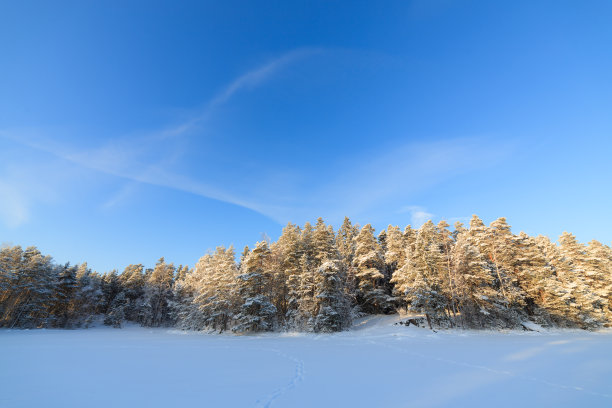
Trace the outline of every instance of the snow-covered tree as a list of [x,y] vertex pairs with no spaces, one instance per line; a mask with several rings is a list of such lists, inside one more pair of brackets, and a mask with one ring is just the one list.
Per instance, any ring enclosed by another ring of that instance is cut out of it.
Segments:
[[293,224],[289,223],[283,230],[281,235],[276,243],[272,244],[271,250],[277,263],[278,270],[282,273],[283,284],[279,285],[277,297],[280,299],[277,303],[278,312],[288,325],[294,326],[297,319],[300,299],[301,271],[302,273],[301,260],[303,250],[301,240],[301,231],[299,227]]
[[76,273],[77,285],[72,302],[73,308],[76,312],[75,321],[75,326],[88,326],[92,323],[99,304],[101,303],[103,294],[102,289],[102,278],[96,273],[92,272],[87,263],[78,265]]
[[457,298],[456,279],[452,265],[452,249],[455,239],[452,232],[449,229],[449,224],[442,220],[436,225],[435,229],[436,243],[439,252],[438,259],[438,265],[440,273],[441,287],[447,298],[447,315],[453,314],[453,318],[450,323],[454,325],[457,317]]
[[[464,306],[478,304],[480,314],[470,313],[469,317],[473,318],[475,324],[509,327],[518,327],[524,319],[524,294],[517,283],[514,264],[516,260],[514,238],[505,220],[501,218],[492,223],[490,228],[486,227],[480,218],[473,216],[470,222],[470,229],[463,231],[457,238],[457,243],[462,235],[469,245],[475,247],[481,258],[482,270],[476,274],[466,275],[479,282],[476,286],[468,283],[466,286],[477,292],[470,296],[470,300],[467,304],[463,298]],[[467,284],[464,279],[463,284]]]
[[122,303],[125,309],[123,312],[126,320],[137,321],[141,320],[146,309],[144,303],[145,284],[144,267],[142,264],[132,264],[127,266],[123,272],[119,277],[119,281],[122,288],[122,292],[125,300]]
[[495,269],[495,273],[500,290],[509,303],[509,307],[520,309],[524,306],[524,293],[518,284],[516,273],[517,265],[517,249],[515,239],[505,218],[502,217],[492,222],[490,226],[487,230],[487,238],[481,248]]
[[318,261],[314,238],[315,231],[311,224],[307,222],[301,232],[301,243],[300,272],[298,295],[298,307],[294,324],[300,328],[307,329],[312,327],[316,304],[315,299],[315,278]]
[[187,308],[180,316],[182,327],[200,330],[206,328],[224,331],[230,328],[231,321],[236,312],[237,303],[236,282],[238,271],[236,266],[234,249],[230,246],[229,248],[217,247],[215,253],[203,256],[196,265],[193,272],[187,275],[186,283],[192,290],[192,296],[188,300]]
[[126,297],[125,292],[121,291],[118,295],[114,297],[104,317],[104,324],[116,328],[121,328],[123,322],[125,318],[125,310],[127,305],[127,301]]
[[355,238],[358,234],[359,230],[357,226],[353,225],[348,217],[345,217],[342,225],[337,232],[336,241],[336,246],[341,258],[347,266],[352,266],[355,252]]
[[105,314],[109,310],[112,303],[114,299],[122,290],[120,281],[119,280],[119,276],[116,270],[114,270],[103,274],[101,280],[101,284],[102,298],[97,311],[99,313]]
[[313,255],[315,260],[314,267],[317,268],[325,262],[325,261],[338,258],[338,255],[335,243],[335,236],[331,226],[326,226],[322,218],[319,218],[312,234],[312,247]]
[[587,269],[586,278],[590,288],[598,298],[597,304],[601,307],[605,318],[605,324],[609,327],[612,323],[612,248],[603,244],[595,240],[593,240],[588,243],[586,250],[586,265]]
[[314,226],[307,222],[303,228],[288,223],[277,242],[269,244],[269,237],[251,250],[246,246],[237,265],[233,248],[222,247],[202,257],[193,270],[186,266],[175,268],[162,258],[153,269],[145,269],[142,264],[129,265],[120,275],[115,271],[100,274],[91,270],[86,263],[75,266],[55,264],[50,256],[43,255],[37,248],[0,247],[0,327],[88,327],[98,315],[109,325],[120,327],[126,319],[148,326],[173,325],[189,329],[233,330],[239,332],[285,329],[336,331],[348,326],[353,312],[370,313],[391,312],[401,306],[425,314],[431,325],[461,324],[473,328],[518,327],[528,319],[544,325],[594,329],[612,324],[612,248],[594,240],[583,246],[571,233],[564,233],[556,244],[546,237],[531,237],[524,233],[514,235],[504,217],[496,220],[488,227],[475,215],[468,229],[458,222],[453,233],[446,222],[424,224],[419,230],[390,226],[376,237],[370,224],[360,229],[346,218],[337,233],[320,218]]
[[146,326],[153,327],[157,327],[170,324],[171,322],[170,304],[172,299],[175,268],[172,263],[168,264],[163,257],[160,258],[155,267],[146,277],[145,288],[143,298],[141,317],[141,323]]
[[346,292],[345,283],[345,273],[342,269],[342,263],[338,260],[326,260],[317,270],[315,281],[315,306],[313,324],[314,331],[319,332],[329,332],[340,331],[347,327],[351,324],[351,301]]
[[437,239],[436,226],[429,220],[419,229],[414,247],[406,251],[404,265],[395,272],[392,282],[396,284],[396,292],[404,300],[411,310],[424,313],[431,328],[432,320],[436,323],[449,320],[449,316],[445,313],[449,309],[450,295],[444,292],[443,269],[447,263],[442,251],[441,244]]
[[567,292],[565,298],[570,307],[571,312],[578,324],[585,328],[596,327],[605,323],[605,316],[602,299],[595,293],[594,288],[589,287],[589,282],[587,277],[588,269],[588,257],[585,246],[577,241],[576,237],[570,233],[564,232],[559,239],[559,251],[551,261],[559,278],[562,281]]
[[384,259],[387,266],[387,269],[390,276],[398,269],[403,267],[406,261],[406,241],[404,235],[398,227],[389,225],[386,231],[385,238],[386,244],[384,254]]
[[355,253],[353,261],[354,271],[357,284],[357,301],[363,312],[370,313],[386,313],[392,311],[394,306],[393,302],[394,300],[387,291],[385,287],[384,263],[383,253],[374,235],[374,228],[369,224],[363,227],[355,238]]
[[277,310],[270,300],[271,290],[271,286],[274,272],[270,268],[270,263],[271,253],[267,242],[261,240],[245,259],[242,265],[242,272],[238,277],[238,292],[242,303],[235,319],[235,324],[232,330],[241,333],[274,330],[276,323],[276,318]]
[[22,257],[17,259],[16,270],[17,276],[12,289],[13,294],[12,304],[9,304],[9,312],[8,317],[10,323],[6,326],[13,327],[46,327],[51,323],[49,308],[53,302],[57,285],[57,268],[53,265],[51,257],[43,255],[36,247],[29,247],[21,253],[21,248],[15,247],[15,255]]
[[515,256],[514,261],[514,275],[517,283],[524,295],[525,311],[529,318],[544,326],[554,324],[556,317],[556,310],[560,305],[560,296],[556,288],[557,282],[553,273],[553,269],[546,259],[545,253],[538,240],[522,232],[514,239]]
[[486,266],[487,262],[467,232],[458,235],[451,253],[452,264],[457,290],[457,305],[460,315],[461,322],[463,327],[469,327],[482,328],[487,326],[489,316],[499,303],[497,292],[492,288],[493,278],[490,272]]
[[75,310],[73,308],[72,301],[74,297],[77,286],[77,280],[76,276],[77,268],[67,264],[57,267],[57,280],[55,292],[55,298],[49,312],[53,317],[52,325],[56,327],[69,327],[74,319]]

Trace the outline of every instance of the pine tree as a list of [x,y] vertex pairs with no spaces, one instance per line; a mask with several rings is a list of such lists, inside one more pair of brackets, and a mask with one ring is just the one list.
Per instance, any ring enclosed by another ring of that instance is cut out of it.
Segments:
[[387,313],[393,310],[393,299],[386,290],[384,280],[385,276],[382,272],[384,265],[383,255],[380,247],[374,235],[374,230],[370,224],[366,224],[360,231],[355,240],[356,247],[353,262],[355,269],[355,275],[357,282],[357,301],[363,312],[370,313]]
[[277,243],[259,242],[251,252],[246,246],[237,265],[233,248],[218,247],[215,252],[204,255],[192,271],[186,266],[175,267],[161,258],[154,268],[146,269],[140,264],[127,266],[121,275],[114,271],[103,274],[91,271],[85,263],[77,266],[59,265],[35,248],[0,247],[0,327],[28,328],[89,326],[97,315],[103,315],[106,325],[120,327],[125,320],[136,321],[146,326],[175,325],[181,328],[244,332],[280,329],[296,329],[330,332],[349,327],[354,305],[364,313],[390,312],[401,305],[424,314],[432,326],[460,323],[463,327],[480,328],[518,327],[527,319],[543,325],[595,329],[612,324],[612,248],[594,240],[583,246],[572,234],[564,233],[556,244],[546,237],[531,237],[524,233],[514,235],[503,217],[487,226],[474,215],[467,230],[459,222],[452,233],[444,220],[436,225],[429,221],[416,231],[409,226],[402,232],[391,225],[376,237],[370,224],[358,229],[347,217],[337,233],[320,218],[314,227],[307,222],[303,229],[288,223]]
[[569,304],[571,297],[571,293],[565,285],[555,266],[561,258],[559,248],[546,237],[542,236],[536,237],[531,237],[521,232],[516,240],[519,250],[519,256],[517,265],[519,284],[526,293],[526,310],[530,317],[538,323],[548,326],[575,326]]
[[524,307],[524,294],[518,285],[517,277],[515,272],[517,265],[517,251],[515,239],[505,218],[503,217],[493,221],[487,231],[487,245],[484,246],[484,253],[488,256],[494,267],[500,291],[507,300],[510,307],[520,309]]
[[173,289],[173,296],[172,313],[178,327],[191,330],[202,330],[206,328],[208,323],[206,313],[200,308],[200,304],[195,301],[196,297],[200,296],[210,286],[214,285],[210,278],[209,267],[211,263],[212,254],[206,254],[199,259],[194,268],[183,275],[177,277]]
[[203,256],[196,265],[193,275],[197,280],[193,303],[199,307],[196,316],[190,316],[193,320],[200,316],[200,321],[189,321],[189,327],[200,329],[207,327],[222,332],[228,329],[231,321],[236,312],[237,303],[236,294],[236,280],[238,272],[235,262],[235,255],[234,250],[231,246],[227,248],[218,246],[214,254]]
[[384,230],[381,230],[377,237],[377,240],[383,254],[386,253],[387,249],[387,231],[383,229]]
[[17,296],[13,305],[11,314],[12,320],[9,327],[46,327],[50,324],[49,313],[49,306],[52,304],[57,283],[57,270],[52,263],[51,257],[42,255],[40,251],[34,247],[29,247],[21,253],[21,262],[17,266],[17,270],[18,276],[15,289]]
[[264,331],[269,331],[275,329],[277,309],[270,300],[271,285],[273,272],[270,269],[270,259],[271,253],[266,241],[258,242],[251,253],[244,259],[242,274],[238,276],[238,290],[242,303],[240,310],[236,318],[236,323],[232,330],[239,333]]
[[445,312],[449,306],[449,296],[443,290],[443,281],[442,270],[446,261],[441,251],[440,244],[436,239],[436,228],[432,222],[428,221],[419,230],[415,244],[406,254],[406,260],[404,264],[395,274],[392,281],[396,284],[396,290],[409,306],[411,310],[424,313],[431,328],[432,322],[438,324],[449,319]]
[[457,316],[457,306],[456,279],[452,265],[452,249],[455,239],[449,229],[449,224],[442,220],[437,225],[435,229],[436,233],[436,244],[440,253],[438,263],[441,276],[441,287],[447,298],[447,312],[450,317],[451,312],[454,318],[451,322],[454,326]]
[[171,323],[171,313],[170,306],[172,299],[175,268],[172,263],[168,264],[162,256],[159,260],[154,268],[147,277],[145,285],[142,316],[142,324],[151,327],[158,327]]
[[281,235],[276,243],[271,246],[271,250],[277,260],[278,266],[278,270],[282,272],[283,278],[282,292],[279,297],[283,299],[280,303],[279,313],[289,326],[294,326],[298,318],[299,300],[300,302],[301,264],[301,258],[303,251],[301,240],[301,232],[300,228],[293,224],[289,223],[283,230]]
[[350,299],[347,295],[345,285],[346,280],[342,268],[342,263],[338,260],[327,260],[318,268],[315,280],[315,304],[313,329],[317,332],[329,332],[340,331],[347,327],[351,324],[351,304]]
[[[342,263],[342,268],[345,272],[346,280],[345,284],[347,293],[355,294],[357,287],[356,269],[353,262],[356,248],[355,239],[359,232],[359,227],[357,224],[353,225],[348,217],[345,217],[343,223],[337,232],[335,241],[340,260]],[[350,296],[354,299],[356,296]]]
[[342,226],[339,228],[336,239],[336,246],[341,258],[347,266],[352,266],[353,262],[353,258],[355,253],[355,238],[358,234],[359,230],[353,225],[348,217],[345,217]]
[[583,327],[588,328],[592,328],[602,325],[605,321],[605,316],[602,301],[589,286],[587,275],[588,270],[587,263],[588,256],[584,245],[580,244],[572,234],[564,232],[559,239],[559,255],[553,261],[556,270],[562,281],[564,281],[568,292],[566,297],[576,321]]
[[141,321],[143,318],[144,310],[146,309],[144,303],[145,285],[144,266],[141,264],[132,264],[127,266],[123,272],[119,277],[120,284],[125,298],[124,303],[125,309],[123,312],[125,319],[132,321]]
[[179,265],[178,269],[177,267],[175,281],[183,280],[185,277],[189,272],[189,267],[186,265]]
[[298,303],[298,308],[295,323],[298,327],[309,329],[313,327],[313,320],[316,306],[315,297],[315,275],[318,262],[315,246],[314,235],[315,231],[311,224],[307,222],[302,230],[301,237],[300,280],[299,278]]
[[2,271],[3,281],[3,290],[0,305],[1,317],[0,322],[0,326],[9,327],[22,327],[27,324],[34,326],[31,318],[27,318],[29,311],[29,304],[33,297],[35,298],[37,289],[40,285],[40,277],[33,271],[26,269],[24,258],[24,252],[20,246],[6,247],[0,250],[0,271]]
[[398,227],[389,225],[385,234],[386,248],[384,254],[385,261],[389,275],[393,275],[396,270],[403,267],[406,261],[406,241],[404,236]]
[[72,308],[72,302],[77,287],[76,268],[71,266],[68,264],[58,267],[57,280],[54,302],[49,312],[53,317],[53,326],[58,327],[68,327],[74,318],[74,311]]
[[589,286],[593,292],[598,297],[597,306],[601,308],[605,317],[606,325],[609,327],[612,323],[612,249],[596,240],[592,240],[587,244],[586,253],[587,272],[586,276]]
[[250,250],[248,246],[244,246],[243,250],[240,257],[240,262],[238,266],[240,267],[246,258],[250,253]]
[[338,258],[335,242],[335,235],[332,228],[326,226],[322,218],[319,218],[312,234],[312,250],[315,261],[313,267],[317,268],[325,262],[325,261]]
[[491,323],[490,315],[498,309],[498,294],[492,286],[493,278],[487,266],[487,262],[473,241],[473,237],[466,231],[457,236],[455,244],[451,252],[452,265],[457,285],[457,306],[460,313],[462,327],[485,328]]
[[316,305],[315,297],[316,285],[316,277],[315,260],[308,257],[307,253],[304,253],[300,260],[300,278],[298,296],[298,308],[296,316],[295,323],[298,327],[306,329],[312,328],[314,324],[313,318],[314,320]]
[[75,325],[78,326],[85,325],[86,328],[92,323],[99,304],[101,303],[103,294],[102,289],[102,278],[96,273],[92,272],[86,262],[77,267],[76,275],[77,283],[72,307],[76,312],[77,315]]
[[[475,246],[483,257],[485,273],[491,274],[488,285],[479,287],[482,292],[492,292],[488,295],[481,295],[487,298],[488,304],[485,308],[481,302],[481,310],[486,311],[492,324],[507,327],[518,327],[525,318],[523,311],[524,305],[524,294],[518,285],[514,271],[515,255],[514,239],[504,218],[500,218],[492,223],[490,228],[486,227],[480,218],[474,215],[471,220],[469,230],[465,232],[471,245]],[[491,288],[495,292],[494,296]]]
[[110,308],[111,305],[114,299],[122,290],[118,275],[116,270],[106,273],[102,276],[101,287],[102,295],[102,299],[96,313],[106,314]]
[[117,296],[115,296],[109,306],[104,318],[104,324],[116,328],[121,328],[123,322],[125,318],[125,311],[127,304],[127,300],[125,294],[122,290]]
[[14,296],[13,289],[17,280],[17,276],[15,272],[15,265],[18,263],[15,261],[16,255],[16,247],[0,247],[0,327],[4,326],[10,319],[10,299]]

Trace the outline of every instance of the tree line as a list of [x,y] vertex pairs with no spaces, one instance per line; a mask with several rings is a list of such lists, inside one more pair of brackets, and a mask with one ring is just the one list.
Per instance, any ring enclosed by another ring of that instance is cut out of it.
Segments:
[[594,240],[583,246],[571,233],[563,233],[557,244],[544,236],[533,237],[523,233],[513,234],[504,217],[487,226],[474,215],[467,227],[457,222],[452,231],[444,220],[436,225],[429,221],[417,229],[390,226],[376,235],[372,225],[353,225],[347,217],[337,232],[320,218],[315,225],[307,223],[302,227],[289,223],[276,242],[260,241],[252,249],[246,247],[237,260],[234,248],[221,247],[203,256],[194,267],[175,266],[161,258],[154,267],[145,269],[142,264],[130,265],[121,273],[114,271],[101,274],[93,271],[85,263],[78,265],[59,265],[36,248],[4,247],[0,250],[0,327],[19,328],[50,327],[64,328],[87,327],[98,317],[107,325],[120,327],[126,320],[150,327],[170,326],[194,330],[234,331],[238,333],[281,330],[332,332],[348,328],[356,316],[367,314],[388,314],[403,310],[423,315],[430,327],[493,328],[519,328],[528,320],[544,326],[595,329],[612,325],[612,248]]

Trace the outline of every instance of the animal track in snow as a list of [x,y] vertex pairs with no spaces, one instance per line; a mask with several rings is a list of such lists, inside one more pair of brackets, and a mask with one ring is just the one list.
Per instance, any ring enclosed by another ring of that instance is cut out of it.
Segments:
[[288,383],[276,390],[262,401],[262,400],[257,401],[257,408],[267,408],[271,407],[273,402],[278,398],[290,390],[296,387],[299,382],[303,380],[304,376],[304,362],[294,356],[288,355],[276,349],[256,349],[259,351],[263,351],[272,352],[295,363],[294,375]]
[[488,371],[497,374],[513,377],[524,380],[541,383],[553,387],[563,389],[573,390],[600,397],[612,399],[612,395],[593,391],[582,388],[584,387],[560,384],[536,377],[520,375],[506,370],[500,370],[481,365],[472,364],[455,360],[448,359],[440,357],[429,356],[421,353],[406,350],[400,347],[395,346],[371,340],[367,340],[371,344],[384,347],[403,353],[426,359],[430,359],[450,364]]

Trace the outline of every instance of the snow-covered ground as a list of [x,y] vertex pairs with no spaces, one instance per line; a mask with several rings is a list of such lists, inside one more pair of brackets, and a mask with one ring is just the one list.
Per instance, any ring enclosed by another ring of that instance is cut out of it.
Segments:
[[434,333],[426,329],[393,325],[397,316],[365,318],[350,331],[332,335],[292,334],[271,334],[252,336],[211,335],[164,329],[148,329],[132,326],[123,329],[99,328],[84,330],[0,330],[0,407],[246,407],[534,407],[612,407],[612,332],[555,331],[533,332],[477,332],[443,331]]

